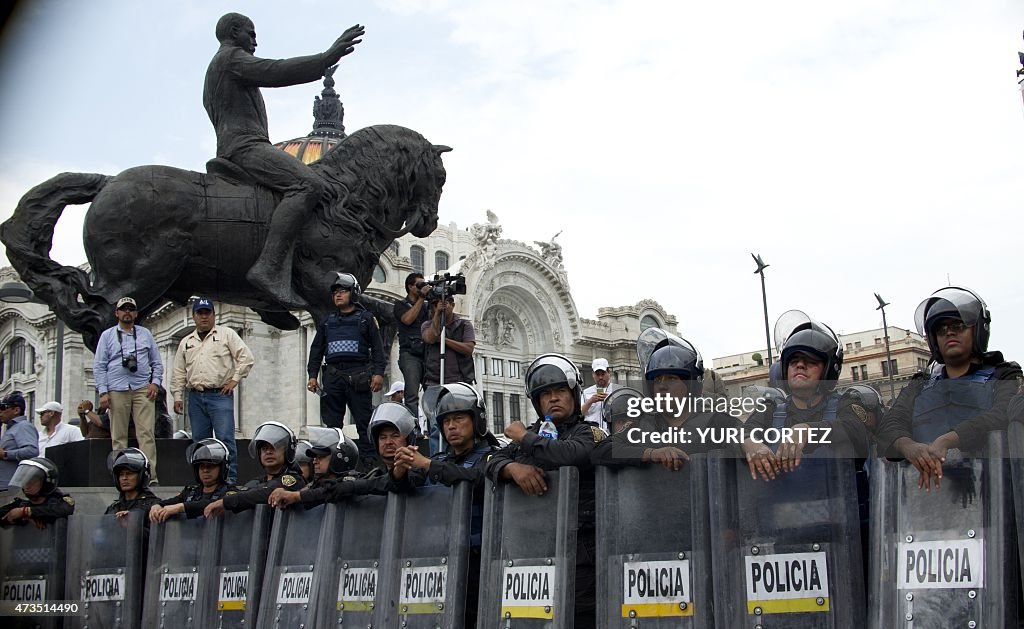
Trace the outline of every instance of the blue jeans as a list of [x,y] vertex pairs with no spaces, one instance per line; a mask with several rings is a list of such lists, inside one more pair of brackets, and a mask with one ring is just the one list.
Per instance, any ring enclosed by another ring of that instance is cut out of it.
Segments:
[[233,395],[222,395],[218,388],[204,391],[189,390],[188,395],[188,410],[192,431],[193,442],[214,436],[225,444],[229,453],[228,482],[237,482],[237,452],[234,432],[235,428],[233,414]]

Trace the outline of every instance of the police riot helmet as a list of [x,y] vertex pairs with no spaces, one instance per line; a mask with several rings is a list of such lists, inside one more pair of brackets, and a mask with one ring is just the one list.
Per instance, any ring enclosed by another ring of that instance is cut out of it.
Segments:
[[131,447],[113,451],[108,457],[108,470],[112,476],[114,487],[119,489],[118,474],[123,469],[139,473],[138,491],[148,488],[151,477],[150,464],[147,456],[137,448]]
[[567,387],[571,390],[574,400],[574,415],[579,415],[581,410],[582,384],[582,378],[579,368],[571,361],[563,355],[551,353],[542,355],[534,360],[527,369],[525,377],[527,393],[538,415],[543,416],[539,401],[539,394],[546,389],[561,386]]
[[187,431],[182,429],[178,429],[173,435],[172,439],[182,439],[191,441],[192,439],[191,434]]
[[698,397],[702,394],[704,371],[702,358],[699,352],[689,341],[677,337],[673,340],[666,339],[651,353],[646,365],[645,374],[646,389],[650,389],[652,381],[659,376],[671,374],[677,375],[688,382],[688,389],[691,396]]
[[309,440],[299,439],[296,443],[296,448],[294,460],[295,464],[312,464],[312,459],[308,452],[309,448],[311,448],[313,444]]
[[[756,400],[762,400],[775,406],[785,401],[786,397],[786,393],[781,388],[773,386],[747,385],[742,388],[742,394],[744,398]],[[775,364],[782,364],[777,362]]]
[[[35,457],[20,461],[9,483],[9,487],[21,489],[26,497],[46,496],[52,493],[58,487],[58,468],[52,461],[44,457]],[[30,495],[25,491],[27,485],[37,480],[41,482],[41,487],[38,493]]]
[[198,473],[200,464],[205,463],[218,465],[220,469],[220,475],[219,479],[221,483],[227,482],[228,474],[229,451],[223,442],[215,438],[206,438],[192,444],[186,449],[186,459],[192,467],[196,483],[200,482]]
[[434,416],[442,439],[444,439],[443,421],[445,416],[455,413],[467,413],[472,416],[474,427],[474,432],[477,437],[484,437],[487,433],[486,412],[484,404],[479,394],[471,385],[464,383],[454,383],[441,386],[435,407]]
[[941,364],[943,360],[936,337],[935,328],[942,319],[957,319],[972,329],[972,353],[981,356],[987,351],[990,334],[991,316],[986,304],[977,293],[962,287],[951,286],[939,289],[918,305],[915,314],[915,323],[918,333],[926,337],[933,360]]
[[331,473],[340,476],[356,468],[359,461],[359,451],[357,445],[351,440],[346,437],[341,429],[333,427],[308,427],[311,446],[305,451],[309,458],[325,456],[330,456],[328,468]]
[[642,372],[646,373],[648,363],[653,353],[657,350],[668,345],[693,348],[692,344],[685,340],[661,328],[655,327],[645,329],[638,337],[637,342],[637,356]]
[[775,325],[775,341],[781,355],[781,385],[789,393],[788,376],[788,363],[796,353],[803,353],[813,356],[825,363],[818,389],[826,392],[834,389],[842,368],[843,358],[843,350],[838,337],[830,327],[811,318],[800,310],[791,310],[782,314]]
[[369,431],[373,448],[377,452],[377,436],[382,428],[389,425],[395,427],[406,439],[406,445],[413,445],[416,425],[416,419],[404,404],[393,402],[384,402],[375,409],[369,423]]
[[351,295],[351,303],[356,303],[361,293],[361,287],[356,277],[352,273],[337,272],[334,280],[331,285],[330,290],[332,294],[337,288],[345,288],[349,290]]
[[297,440],[293,431],[282,423],[275,421],[268,421],[258,426],[249,444],[248,449],[251,457],[258,461],[260,452],[260,444],[265,443],[276,449],[284,449],[286,464],[291,464],[295,459]]
[[879,414],[884,411],[884,404],[880,393],[872,386],[859,384],[850,386],[844,389],[841,396],[841,400],[849,400],[864,408],[867,412]]
[[[620,387],[611,392],[603,401],[601,412],[602,420],[611,432],[614,422],[635,420],[639,418],[639,401],[643,399],[642,393],[629,387]],[[629,415],[631,406],[633,410],[633,416]]]

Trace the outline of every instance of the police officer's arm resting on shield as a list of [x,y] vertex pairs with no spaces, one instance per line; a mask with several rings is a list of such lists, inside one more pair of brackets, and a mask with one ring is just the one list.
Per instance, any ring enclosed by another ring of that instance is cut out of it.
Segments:
[[[880,453],[889,458],[905,458],[920,471],[919,487],[929,490],[933,481],[937,487],[943,475],[942,468],[948,449],[972,450],[983,447],[990,431],[1006,430],[1009,418],[1008,408],[1022,381],[1022,372],[1018,363],[1005,361],[1000,351],[988,351],[991,316],[983,300],[975,292],[959,287],[944,287],[918,305],[915,320],[919,333],[926,337],[936,365],[930,373],[918,373],[881,420],[876,436]],[[949,396],[957,396],[968,387],[984,393],[980,396],[976,393],[956,405],[947,403]]]
[[192,468],[196,483],[185,487],[176,496],[163,500],[149,511],[149,518],[152,523],[163,523],[173,516],[183,514],[189,519],[203,516],[206,507],[213,502],[227,496],[238,492],[238,488],[227,482],[229,456],[227,446],[216,438],[206,438],[190,445],[186,451],[186,459]]
[[551,354],[536,359],[527,371],[526,381],[528,394],[540,418],[529,429],[520,421],[512,422],[504,431],[512,443],[490,456],[485,473],[495,482],[502,480],[515,482],[527,495],[542,495],[548,490],[544,470],[554,470],[561,466],[591,467],[590,458],[595,445],[605,436],[601,429],[583,421],[581,413],[581,377],[574,363],[562,356]]
[[63,493],[58,487],[58,470],[55,464],[43,457],[34,457],[20,462],[9,484],[10,489],[21,489],[25,498],[16,498],[6,505],[0,507],[0,526],[32,524],[41,529],[61,518],[65,518],[73,514],[75,507],[72,497]]
[[301,489],[305,484],[300,471],[294,464],[297,439],[293,431],[282,423],[271,421],[262,424],[257,428],[249,445],[249,455],[258,460],[265,474],[249,482],[236,493],[226,495],[222,498],[210,502],[203,511],[205,517],[209,518],[223,514],[225,510],[239,512],[251,509],[261,504],[269,504],[269,498],[274,490],[281,487],[291,490]]

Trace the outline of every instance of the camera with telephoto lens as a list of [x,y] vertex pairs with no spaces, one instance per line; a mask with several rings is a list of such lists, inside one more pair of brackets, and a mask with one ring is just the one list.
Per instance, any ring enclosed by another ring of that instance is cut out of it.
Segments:
[[138,368],[138,360],[136,355],[132,354],[122,358],[122,367],[133,373],[137,372]]
[[463,295],[467,293],[467,289],[465,277],[462,273],[453,276],[446,272],[443,276],[439,275],[435,275],[432,281],[423,282],[431,287],[426,296],[427,301],[432,303],[446,298],[453,295]]

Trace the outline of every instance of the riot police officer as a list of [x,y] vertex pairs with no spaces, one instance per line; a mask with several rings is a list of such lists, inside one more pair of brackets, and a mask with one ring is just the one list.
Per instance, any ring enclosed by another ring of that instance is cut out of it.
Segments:
[[629,387],[622,387],[617,389],[605,398],[601,413],[603,424],[608,427],[611,435],[613,435],[630,426],[638,420],[640,416],[633,409],[637,408],[644,396],[638,391]]
[[164,522],[171,516],[184,513],[188,519],[202,516],[207,504],[239,491],[236,486],[227,482],[229,471],[229,451],[226,444],[215,438],[206,438],[190,445],[186,451],[186,458],[193,470],[195,484],[186,486],[177,496],[163,500],[150,510],[150,521],[156,523]]
[[323,368],[323,389],[320,403],[322,424],[331,427],[342,427],[346,406],[351,412],[358,430],[360,455],[366,461],[376,457],[367,432],[372,410],[372,393],[382,389],[385,360],[382,339],[376,319],[359,301],[361,289],[356,277],[348,273],[339,273],[331,288],[334,305],[338,309],[317,326],[316,336],[311,344],[307,366],[308,379],[307,388],[314,393],[322,388],[317,378]]
[[274,421],[268,421],[260,425],[255,432],[249,444],[249,455],[258,460],[264,471],[264,475],[248,482],[236,493],[228,495],[207,505],[204,511],[205,517],[220,515],[225,509],[235,512],[251,509],[260,504],[266,504],[273,490],[282,487],[289,489],[301,489],[305,484],[300,471],[294,463],[297,440],[293,431],[284,424]]
[[313,460],[311,455],[307,454],[312,445],[308,440],[301,439],[297,441],[295,459],[295,464],[299,469],[304,480],[307,484],[311,483],[314,477]]
[[52,523],[58,519],[67,517],[73,514],[75,506],[73,498],[69,495],[63,493],[58,487],[58,468],[52,461],[43,457],[34,457],[20,462],[8,486],[21,490],[25,497],[19,497],[0,508],[0,526],[11,525],[24,525],[31,521],[39,525]]
[[105,514],[114,514],[123,519],[132,510],[142,510],[147,517],[150,509],[159,504],[160,499],[149,490],[151,476],[149,460],[143,452],[135,447],[113,451],[108,458],[108,468],[112,476],[113,483],[119,492],[119,498],[106,508]]
[[[554,471],[563,466],[574,466],[580,469],[577,544],[576,584],[576,626],[594,626],[595,602],[594,586],[595,522],[594,475],[590,459],[592,451],[606,435],[600,428],[584,421],[581,411],[582,379],[578,367],[566,357],[558,354],[545,354],[534,360],[526,372],[526,389],[539,419],[528,428],[520,421],[511,422],[503,434],[513,441],[492,455],[486,465],[485,472],[494,483],[513,482],[527,495],[541,495],[547,492],[546,471]],[[554,432],[548,426],[549,422],[554,425]]]
[[[775,326],[775,344],[781,349],[779,383],[787,395],[783,401],[751,416],[744,425],[749,435],[754,429],[793,428],[788,438],[781,439],[775,452],[765,443],[747,439],[742,445],[753,479],[759,474],[766,480],[774,479],[778,471],[795,471],[803,455],[825,447],[837,456],[863,458],[867,456],[868,437],[862,412],[857,412],[855,402],[849,398],[841,404],[841,395],[834,390],[843,365],[843,350],[838,337],[829,326],[814,320],[800,310],[791,310],[781,315]],[[822,436],[827,443],[814,443],[814,435]]]
[[943,287],[919,304],[915,314],[915,322],[918,332],[927,338],[932,358],[938,365],[930,374],[917,373],[900,394],[882,420],[876,435],[880,453],[887,457],[907,459],[920,473],[919,487],[929,490],[933,480],[937,486],[942,476],[942,466],[948,449],[973,450],[985,445],[988,432],[1007,429],[1008,407],[1017,390],[1023,372],[1017,363],[1006,361],[1000,351],[987,351],[992,317],[985,303],[974,291],[959,287]]
[[[596,446],[592,456],[593,464],[617,467],[628,465],[658,464],[672,471],[678,471],[691,454],[704,453],[710,449],[724,447],[725,441],[701,440],[698,429],[713,429],[722,432],[739,426],[737,420],[727,414],[716,412],[714,407],[718,397],[703,397],[704,366],[700,353],[690,342],[665,332],[666,338],[658,342],[653,351],[648,353],[643,338],[638,340],[638,355],[644,368],[647,393],[657,404],[658,412],[640,419],[626,431],[621,431]],[[676,443],[662,445],[646,437],[650,435],[666,433],[680,437]]]
[[359,462],[358,448],[351,440],[347,439],[340,428],[309,427],[310,442],[305,454],[312,460],[314,477],[310,484],[298,491],[276,488],[268,499],[271,507],[280,508],[299,502],[308,509],[323,504],[333,491],[335,483],[342,481],[351,481],[357,478],[356,469]]

